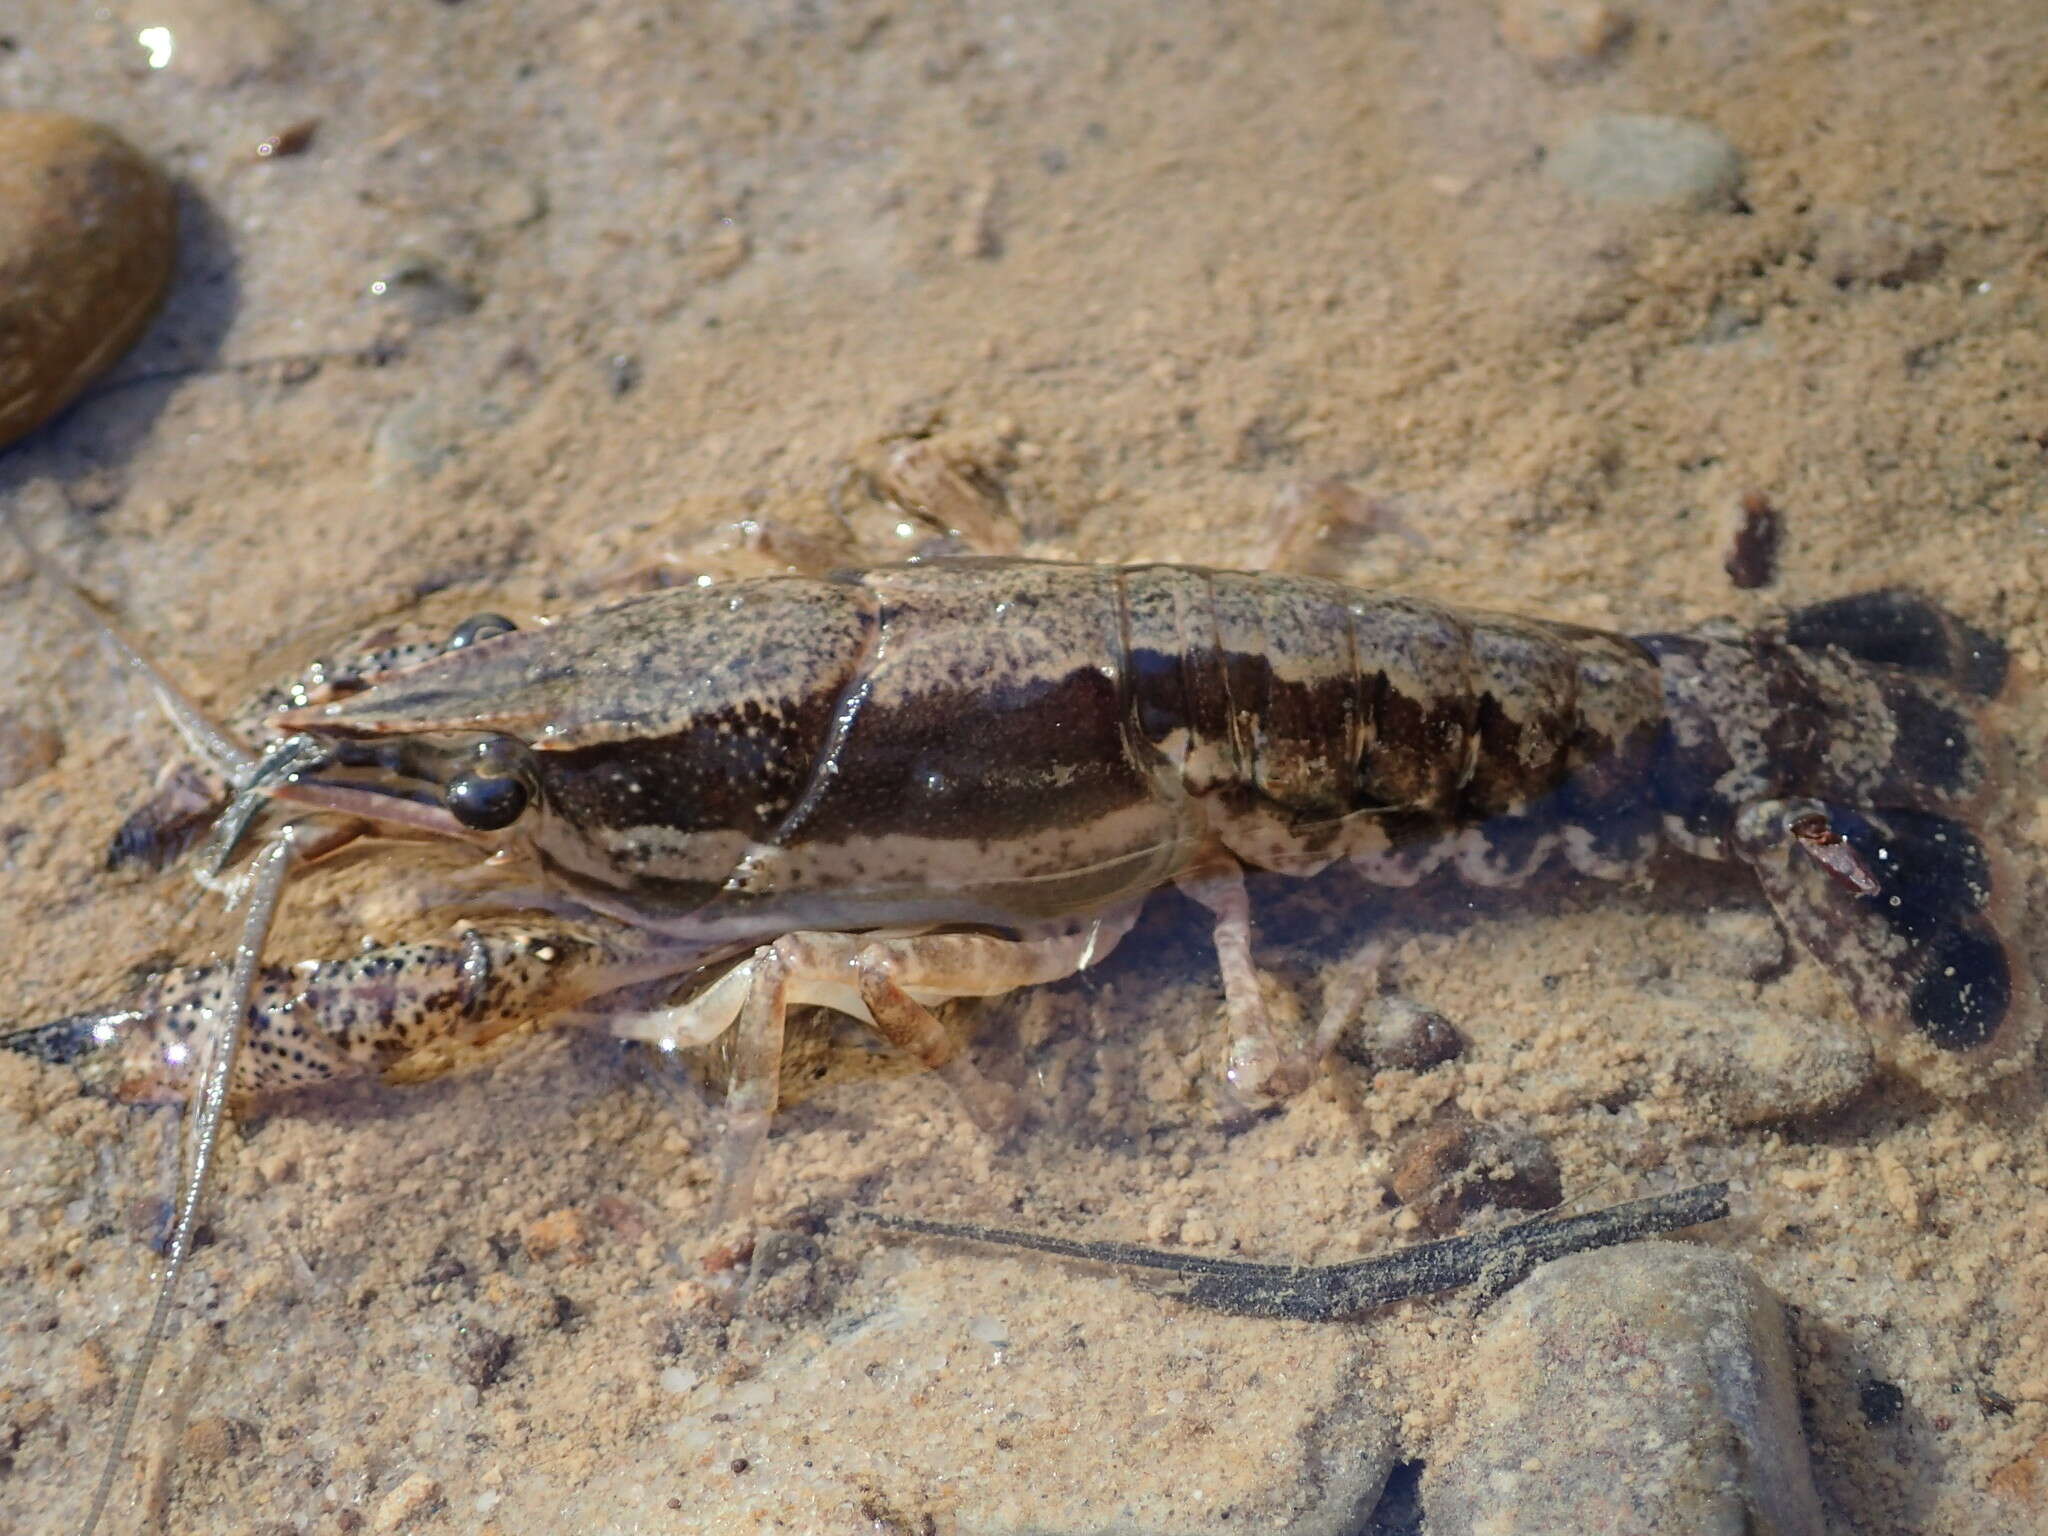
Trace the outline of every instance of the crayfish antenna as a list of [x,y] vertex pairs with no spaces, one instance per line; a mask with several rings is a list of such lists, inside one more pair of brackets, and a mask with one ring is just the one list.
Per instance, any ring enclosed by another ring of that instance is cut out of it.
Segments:
[[138,680],[184,738],[191,750],[232,783],[240,783],[255,766],[257,758],[228,732],[213,722],[171,679],[153,664],[67,573],[50,560],[27,536],[8,501],[0,498],[0,523],[22,548],[32,568],[84,626],[99,636],[124,671]]
[[162,1340],[210,1184],[240,1048],[266,942],[286,879],[297,854],[295,828],[284,826],[253,860],[244,890],[248,905],[234,955],[232,974],[223,1005],[216,1016],[196,1112],[190,1124],[177,1213],[149,1323],[121,1397],[101,1473],[78,1536],[93,1536],[107,1507],[138,1409],[147,1374]]

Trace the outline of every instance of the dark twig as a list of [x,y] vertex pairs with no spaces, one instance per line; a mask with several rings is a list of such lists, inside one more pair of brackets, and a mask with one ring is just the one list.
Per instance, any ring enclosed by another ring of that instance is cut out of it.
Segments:
[[1569,1217],[1544,1216],[1495,1231],[1454,1237],[1371,1258],[1324,1266],[1280,1265],[1202,1257],[1113,1242],[1088,1242],[980,1226],[869,1212],[859,1218],[892,1231],[1014,1247],[1125,1269],[1163,1271],[1178,1277],[1172,1293],[1193,1305],[1234,1314],[1307,1321],[1333,1321],[1355,1317],[1398,1301],[1479,1283],[1492,1293],[1506,1289],[1537,1265],[1565,1255],[1611,1246],[1722,1219],[1729,1214],[1727,1183],[1708,1184]]

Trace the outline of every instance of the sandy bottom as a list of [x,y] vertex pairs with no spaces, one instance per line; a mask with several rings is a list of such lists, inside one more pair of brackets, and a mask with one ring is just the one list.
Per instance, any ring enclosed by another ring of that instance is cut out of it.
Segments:
[[[1353,580],[1637,631],[1910,580],[2014,641],[2020,697],[2000,717],[2015,766],[1995,835],[2039,898],[2048,836],[2037,684],[2048,649],[2045,12],[2015,3],[1615,3],[1633,27],[1598,56],[1542,65],[1485,4],[1111,5],[333,5],[187,0],[101,11],[30,0],[0,26],[0,99],[106,117],[183,179],[185,265],[165,318],[105,389],[4,462],[42,539],[212,708],[369,621],[561,610],[623,585],[752,568],[730,525],[753,518],[783,552],[829,537],[835,485],[871,554],[903,544],[865,484],[893,435],[933,430],[986,471],[1036,554],[1260,564],[1289,502],[1309,493],[1381,510],[1310,557]],[[449,1080],[308,1095],[242,1127],[139,1443],[169,1530],[223,1532],[1356,1530],[1388,1455],[1426,1461],[1475,1383],[1464,1369],[1478,1303],[1442,1299],[1343,1327],[1240,1322],[1034,1258],[881,1241],[852,1217],[869,1207],[1275,1258],[1334,1260],[1413,1240],[1386,1187],[1400,1139],[1448,1107],[1543,1138],[1572,1198],[1600,1204],[1702,1176],[1736,1179],[1742,1208],[1703,1239],[1744,1255],[1790,1304],[1819,1479],[1838,1530],[1872,1536],[2038,1531],[2048,1516],[2048,1146],[2033,1069],[1972,1095],[1858,1065],[1862,1034],[1815,965],[1753,981],[1770,924],[1743,883],[1677,869],[1649,890],[1375,893],[1342,879],[1260,891],[1265,957],[1309,997],[1368,933],[1398,938],[1395,981],[1466,1032],[1466,1055],[1428,1073],[1351,1068],[1237,1134],[1220,1124],[1218,990],[1194,908],[1162,896],[1126,948],[1090,978],[988,1007],[975,1049],[1037,1112],[1021,1146],[992,1149],[931,1080],[880,1072],[852,1045],[777,1126],[762,1207],[778,1236],[747,1337],[729,1339],[684,1261],[709,1206],[711,1121],[592,1040],[551,1039]],[[63,1073],[0,1061],[0,1531],[57,1531],[75,1519],[147,1308],[166,1119],[81,1099]],[[222,926],[183,882],[106,875],[105,842],[177,743],[80,634],[0,555],[0,712],[54,732],[62,758],[0,794],[0,1018],[32,1022],[114,994],[131,967],[207,953]],[[1625,112],[1699,119],[1740,152],[1742,185],[1697,208],[1596,202],[1559,184],[1548,153],[1586,119]],[[419,927],[402,875],[363,866],[298,888],[275,952],[318,955]],[[1766,495],[1787,528],[1775,582],[1737,591],[1723,567],[1740,501]],[[153,72],[132,34],[161,23],[190,44]],[[312,119],[307,153],[259,163],[256,142]],[[1903,1393],[1889,1423],[1866,1414],[1873,1379]]]

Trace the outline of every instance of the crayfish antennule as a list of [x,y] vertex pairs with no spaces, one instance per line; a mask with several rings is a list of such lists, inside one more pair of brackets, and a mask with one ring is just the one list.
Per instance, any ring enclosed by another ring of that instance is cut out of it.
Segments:
[[113,1047],[125,1031],[142,1021],[142,1015],[133,1009],[87,1010],[43,1024],[0,1035],[0,1045],[54,1065],[81,1066],[90,1058]]
[[[50,1064],[71,1068],[89,1093],[130,1103],[181,1098],[172,1083],[183,1063],[165,1059],[154,1072],[138,1070],[137,1048],[152,1019],[150,1013],[130,1006],[87,1010],[40,1025],[0,1034],[0,1046]],[[179,1054],[183,1042],[175,1042],[163,1050]]]

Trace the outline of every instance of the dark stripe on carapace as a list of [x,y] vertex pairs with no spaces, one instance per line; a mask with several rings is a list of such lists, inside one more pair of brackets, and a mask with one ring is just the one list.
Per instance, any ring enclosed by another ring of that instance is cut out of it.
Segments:
[[789,842],[801,845],[900,835],[980,841],[1004,840],[1063,826],[1078,826],[1154,794],[1153,772],[1132,758],[1122,734],[1123,709],[1113,680],[1096,667],[1041,681],[942,688],[890,704],[858,706],[829,767],[817,758],[831,736],[832,699],[821,697],[764,708],[751,701],[667,735],[536,754],[548,808],[579,828],[622,831],[645,826],[680,835],[734,829],[754,842],[775,843],[783,823],[818,775],[824,774]]
[[1053,677],[940,687],[860,708],[839,747],[828,784],[815,797],[794,840],[811,845],[898,835],[999,843],[1061,828],[1083,828],[1112,812],[1147,803],[1156,797],[1156,768],[1135,754],[1125,734],[1125,707],[1115,675],[1100,667],[1081,667]]

